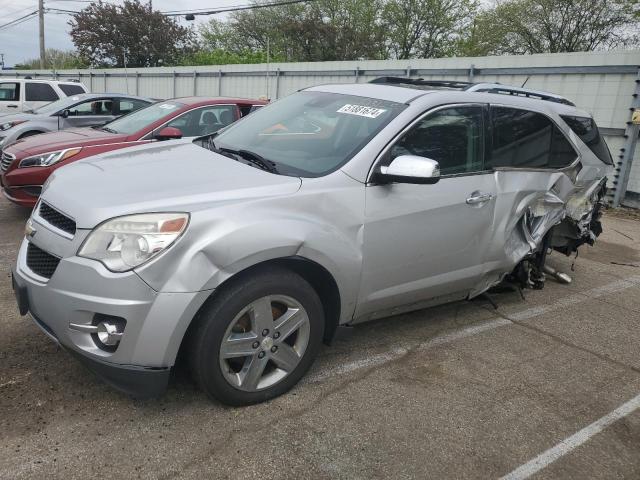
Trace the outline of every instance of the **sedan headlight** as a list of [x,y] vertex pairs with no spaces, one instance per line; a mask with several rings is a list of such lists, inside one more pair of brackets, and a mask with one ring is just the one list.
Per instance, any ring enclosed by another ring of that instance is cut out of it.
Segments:
[[26,120],[21,120],[17,121],[12,121],[1,123],[0,124],[0,131],[5,131],[10,129],[22,123],[26,122]]
[[95,228],[89,235],[78,252],[78,256],[94,259],[100,261],[110,270],[116,272],[122,272],[130,270],[141,265],[170,247],[185,230],[189,220],[189,213],[149,213],[120,217],[109,220]]
[[18,166],[19,168],[34,167],[49,166],[77,155],[83,148],[72,148],[63,150],[45,153],[28,157],[21,160]]

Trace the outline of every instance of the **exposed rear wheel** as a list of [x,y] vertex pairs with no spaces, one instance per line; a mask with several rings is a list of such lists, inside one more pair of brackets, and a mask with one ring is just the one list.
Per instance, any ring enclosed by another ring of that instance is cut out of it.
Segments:
[[320,346],[324,327],[323,311],[321,302],[313,288],[299,275],[282,268],[270,268],[227,286],[209,305],[204,307],[199,316],[197,327],[192,336],[190,353],[192,371],[201,388],[220,401],[232,405],[244,405],[260,402],[282,394],[295,385],[311,365]]

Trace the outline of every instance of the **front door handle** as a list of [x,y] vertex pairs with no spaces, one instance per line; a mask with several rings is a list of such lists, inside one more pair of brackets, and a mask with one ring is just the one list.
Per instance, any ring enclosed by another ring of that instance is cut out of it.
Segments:
[[9,108],[18,108],[18,105],[11,104],[6,106]]
[[467,205],[472,205],[484,203],[490,201],[495,197],[491,194],[485,193],[477,191],[471,194],[466,200]]

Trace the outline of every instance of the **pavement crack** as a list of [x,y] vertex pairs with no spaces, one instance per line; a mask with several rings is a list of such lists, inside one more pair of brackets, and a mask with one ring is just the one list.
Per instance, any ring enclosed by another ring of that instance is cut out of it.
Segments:
[[541,328],[519,320],[514,320],[507,315],[499,311],[495,311],[495,313],[503,318],[512,322],[513,324],[532,331],[547,337],[554,341],[570,348],[576,349],[583,352],[596,357],[602,360],[616,365],[627,370],[640,374],[640,368],[636,367],[615,359],[609,356],[571,342],[555,334],[549,332]]
[[[219,455],[233,447],[236,437],[246,434],[255,434],[263,431],[273,429],[273,423],[270,419],[258,425],[251,423],[245,428],[236,429],[231,432],[220,440],[212,444],[188,461],[168,472],[157,476],[158,480],[169,480],[177,478],[183,475],[185,471],[197,466],[209,459],[215,454]],[[320,393],[316,398],[315,402],[293,410],[286,416],[289,421],[298,419],[317,408],[326,399],[346,389],[352,384],[365,379],[378,369],[376,365],[349,376],[332,388]],[[417,349],[417,346],[410,349],[402,356],[388,362],[396,362]],[[275,398],[272,402],[278,401]]]
[[622,236],[623,236],[630,240],[634,241],[636,240],[632,237],[616,229],[611,229],[614,231]]

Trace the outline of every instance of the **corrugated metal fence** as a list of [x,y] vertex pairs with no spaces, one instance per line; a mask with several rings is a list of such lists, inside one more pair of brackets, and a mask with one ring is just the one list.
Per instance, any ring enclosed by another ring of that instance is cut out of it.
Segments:
[[0,72],[0,76],[30,75],[35,77],[77,78],[93,92],[122,92],[158,98],[168,98],[193,95],[208,96],[266,97],[276,99],[305,87],[326,83],[363,83],[380,76],[391,75],[430,79],[466,80],[480,82],[498,82],[509,85],[521,86],[525,81],[527,87],[553,92],[567,97],[583,109],[592,113],[603,131],[617,165],[610,182],[614,194],[623,186],[625,174],[629,180],[625,204],[640,206],[640,160],[633,161],[635,146],[639,127],[631,125],[631,114],[638,98],[640,79],[640,50],[625,51],[466,58],[403,60],[265,64],[162,68],[64,71]]

